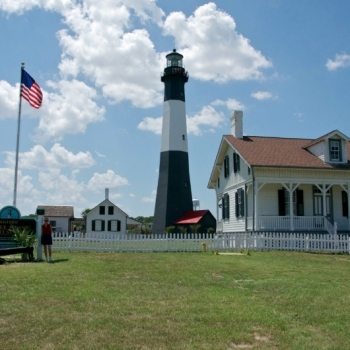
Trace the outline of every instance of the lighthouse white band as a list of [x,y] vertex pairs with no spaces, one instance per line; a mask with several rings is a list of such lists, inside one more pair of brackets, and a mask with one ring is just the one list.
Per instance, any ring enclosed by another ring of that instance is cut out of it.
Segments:
[[179,151],[188,152],[187,137],[186,117],[186,113],[185,102],[177,100],[169,100],[164,102],[163,107],[163,116],[162,133],[161,152],[170,151]]

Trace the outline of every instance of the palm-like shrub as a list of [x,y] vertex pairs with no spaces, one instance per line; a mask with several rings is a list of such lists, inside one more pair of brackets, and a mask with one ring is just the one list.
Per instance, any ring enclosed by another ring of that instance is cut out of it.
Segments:
[[[16,243],[18,246],[23,247],[34,247],[36,244],[37,240],[36,233],[31,229],[27,227],[13,227],[12,226],[11,231],[13,234],[12,238]],[[22,254],[22,258],[23,262],[28,260],[28,256],[27,252]]]

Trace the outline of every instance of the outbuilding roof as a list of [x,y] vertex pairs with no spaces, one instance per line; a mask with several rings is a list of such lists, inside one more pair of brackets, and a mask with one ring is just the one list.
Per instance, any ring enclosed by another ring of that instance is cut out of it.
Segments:
[[40,209],[45,209],[45,216],[54,217],[65,217],[74,218],[74,207],[72,206],[60,206],[42,205],[38,205],[37,208]]
[[209,212],[209,210],[199,210],[195,211],[190,211],[186,213],[186,214],[176,221],[173,223],[177,225],[184,224],[197,224],[205,215],[205,214]]

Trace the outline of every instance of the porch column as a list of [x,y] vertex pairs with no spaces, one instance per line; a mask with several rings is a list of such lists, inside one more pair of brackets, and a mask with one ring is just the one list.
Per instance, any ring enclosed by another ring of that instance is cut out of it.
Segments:
[[255,230],[259,230],[258,215],[258,193],[259,189],[258,188],[258,184],[256,180],[254,183],[254,228]]
[[290,230],[293,231],[294,231],[294,220],[293,203],[293,192],[292,183],[289,183],[289,190],[288,188],[289,194],[289,198],[290,222]]
[[325,219],[327,214],[326,199],[326,185],[324,184],[322,184],[322,188],[323,202],[323,215]]
[[350,232],[350,182],[348,182],[347,187],[347,191],[348,207],[348,229]]
[[290,230],[293,231],[294,231],[294,219],[293,202],[293,194],[294,192],[300,184],[300,183],[295,184],[294,188],[293,185],[293,183],[291,181],[288,185],[284,183],[282,183],[282,184],[289,194],[289,204],[290,222]]

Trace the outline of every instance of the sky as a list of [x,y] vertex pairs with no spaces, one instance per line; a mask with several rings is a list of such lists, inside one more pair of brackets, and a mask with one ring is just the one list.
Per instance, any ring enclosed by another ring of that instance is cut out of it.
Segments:
[[229,115],[235,110],[243,110],[243,135],[301,138],[314,139],[336,129],[350,137],[350,40],[350,0],[219,0],[212,2],[193,0],[157,0],[0,0],[0,208],[13,204],[15,163],[21,62],[43,90],[43,106],[38,110],[30,107],[27,101],[22,101],[17,197],[17,207],[23,216],[34,213],[38,205],[72,205],[77,218],[85,208],[93,208],[105,199],[105,188],[109,188],[109,199],[131,217],[154,215],[160,153],[164,86],[160,79],[166,63],[165,56],[175,48],[181,55],[190,80],[185,84],[188,143],[192,197],[200,200],[200,209],[208,209],[216,216],[216,193],[207,187],[222,136],[230,133]]

